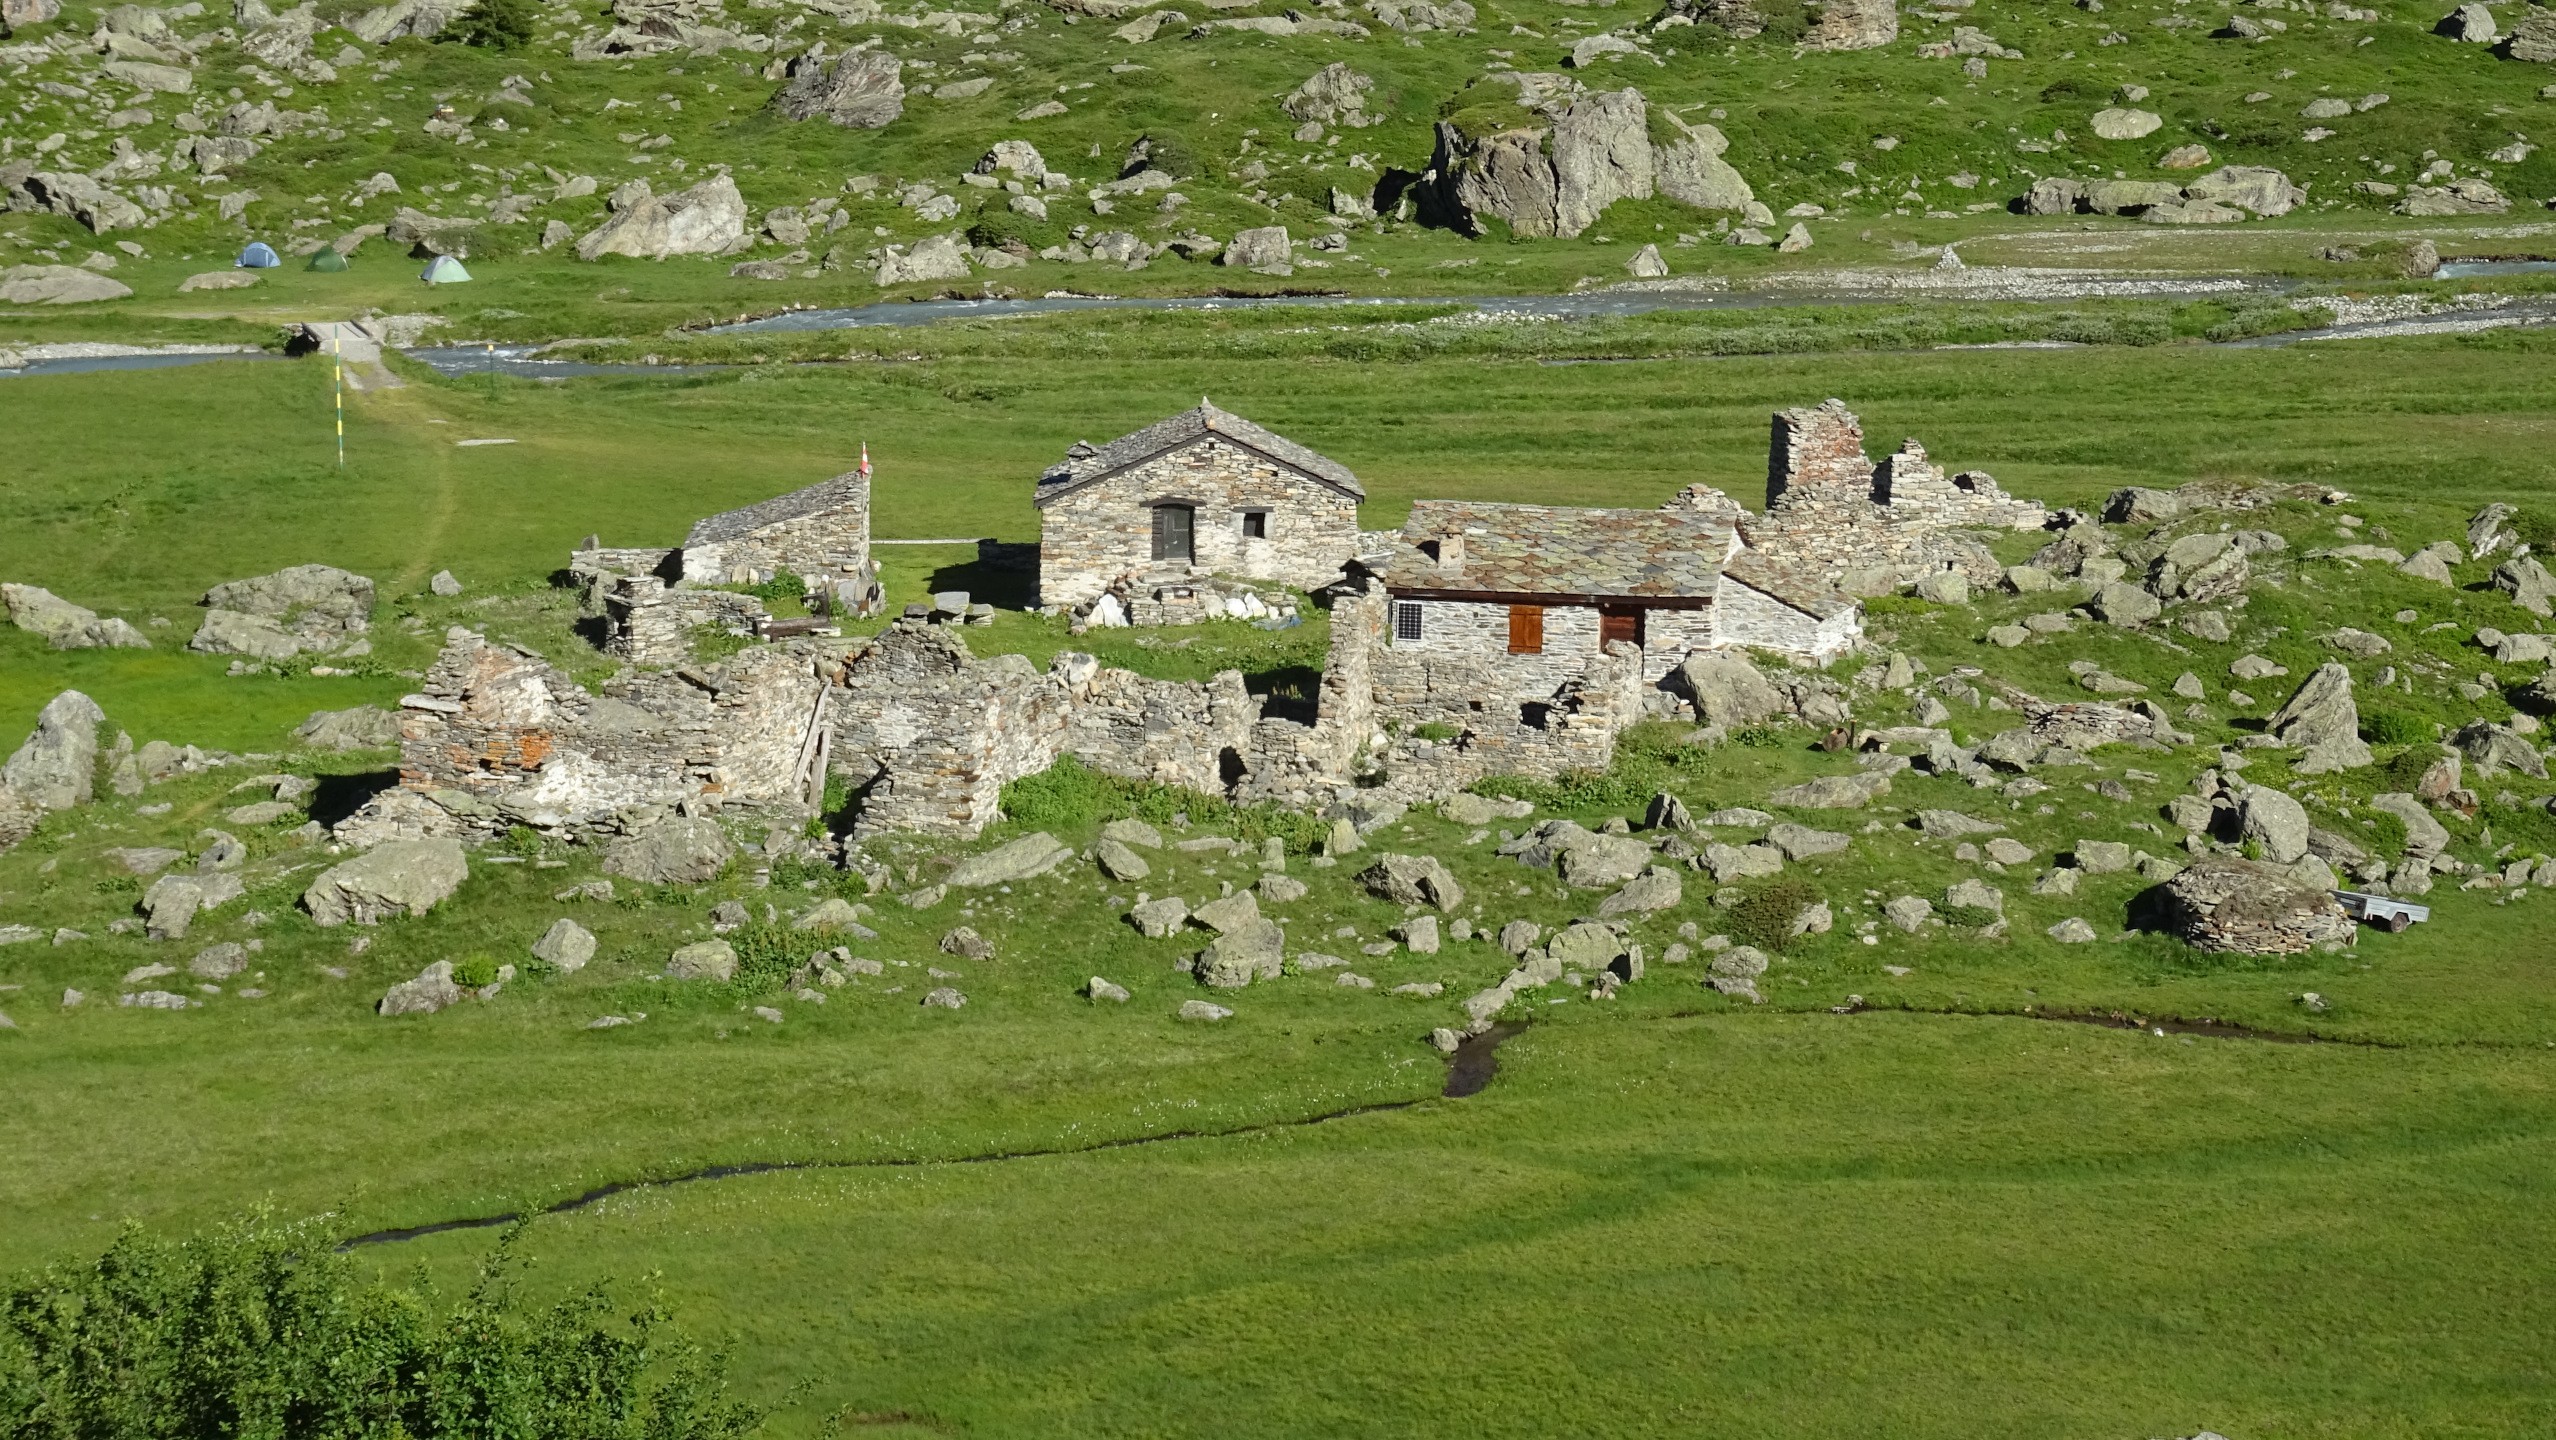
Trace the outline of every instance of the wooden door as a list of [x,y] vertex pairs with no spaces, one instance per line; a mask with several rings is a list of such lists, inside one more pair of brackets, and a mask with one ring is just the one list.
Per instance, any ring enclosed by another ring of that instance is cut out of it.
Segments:
[[1641,606],[1608,606],[1600,608],[1600,635],[1601,649],[1608,643],[1620,640],[1640,646],[1644,643],[1644,619],[1646,612]]

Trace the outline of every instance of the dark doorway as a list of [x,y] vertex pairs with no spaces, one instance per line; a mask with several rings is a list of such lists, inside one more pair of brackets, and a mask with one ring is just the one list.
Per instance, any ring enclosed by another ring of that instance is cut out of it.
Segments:
[[1645,608],[1629,606],[1607,606],[1600,609],[1600,635],[1601,647],[1608,643],[1621,640],[1641,647],[1645,638]]
[[1152,559],[1191,564],[1194,560],[1195,508],[1187,505],[1158,505],[1153,508]]

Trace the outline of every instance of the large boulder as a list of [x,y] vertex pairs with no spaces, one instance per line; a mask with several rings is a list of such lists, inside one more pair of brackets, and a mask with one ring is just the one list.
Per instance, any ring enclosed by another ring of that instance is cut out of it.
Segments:
[[2295,767],[2300,774],[2330,773],[2372,764],[2373,754],[2358,734],[2358,719],[2350,671],[2340,663],[2327,662],[2311,675],[2282,707],[2267,719],[2267,729],[2279,740],[2304,752]]
[[2462,727],[2450,740],[2475,764],[2480,775],[2488,775],[2505,768],[2543,781],[2549,775],[2545,758],[2529,740],[2509,726],[2479,720]]
[[2556,12],[2534,6],[2523,8],[2514,20],[2512,32],[2501,48],[2503,54],[2510,59],[2546,64],[2556,61]]
[[717,877],[733,856],[735,848],[716,822],[706,817],[673,816],[616,841],[607,851],[601,866],[607,873],[651,884],[701,884]]
[[1292,273],[1292,239],[1285,226],[1266,226],[1238,231],[1217,257],[1216,263],[1221,266],[1247,268],[1261,273],[1282,274]]
[[1818,19],[1801,42],[1805,48],[1836,53],[1882,47],[1894,41],[1899,34],[1898,7],[1894,0],[1821,0]]
[[1046,873],[1070,857],[1073,852],[1047,833],[1039,832],[1010,842],[998,848],[963,860],[949,872],[943,883],[954,888],[977,888],[1025,880]]
[[663,972],[670,979],[706,979],[721,982],[733,980],[738,967],[738,958],[731,944],[724,940],[715,939],[682,946],[671,953]]
[[39,714],[37,728],[0,768],[0,788],[18,797],[26,806],[45,811],[63,810],[92,800],[99,749],[98,730],[107,720],[102,709],[84,693],[67,689],[48,703]]
[[1193,971],[1201,983],[1220,989],[1243,988],[1257,979],[1276,979],[1283,973],[1284,929],[1264,918],[1256,918],[1222,934],[1194,959]]
[[375,600],[375,584],[366,577],[322,564],[304,564],[266,575],[215,586],[200,599],[208,614],[188,649],[201,653],[244,655],[265,660],[285,660],[302,653],[357,655],[369,652],[368,627]]
[[1742,212],[1755,200],[1753,191],[1742,175],[1722,158],[1729,142],[1712,124],[1690,125],[1665,108],[1655,112],[1653,147],[1656,189],[1662,195],[1703,210]]
[[618,203],[610,219],[576,243],[579,259],[591,261],[609,254],[658,260],[672,255],[717,253],[743,242],[746,230],[747,208],[732,179],[721,174],[675,194],[657,197],[641,181],[614,193]]
[[1296,120],[1332,125],[1362,126],[1369,122],[1363,113],[1365,100],[1375,81],[1340,61],[1322,67],[1279,102],[1282,110]]
[[60,0],[0,0],[0,34],[11,29],[45,23],[57,18],[61,12]]
[[564,973],[572,973],[584,967],[596,952],[598,944],[596,937],[572,919],[560,918],[529,948],[532,956],[549,964]]
[[2239,824],[2243,838],[2259,845],[2266,860],[2281,865],[2292,864],[2309,852],[2310,821],[2300,801],[2284,792],[2260,785],[2247,788],[2239,805]]
[[76,267],[51,265],[0,268],[0,301],[16,304],[73,304],[124,298],[133,294],[131,288],[109,277]]
[[[92,178],[77,171],[37,171],[16,187],[36,207],[76,220],[96,234],[141,227],[149,217],[139,206]],[[129,294],[129,289],[108,280],[118,293]],[[81,298],[93,299],[114,297],[92,294]],[[37,267],[56,271],[67,267]]]
[[1789,808],[1841,809],[1862,807],[1891,790],[1891,778],[1880,773],[1865,772],[1851,775],[1824,776],[1776,790],[1768,798],[1768,803]]
[[2165,882],[2161,906],[2169,928],[2193,947],[2205,950],[2257,954],[2299,953],[2321,944],[2350,945],[2356,936],[2353,922],[2331,891],[2300,884],[2287,870],[2269,864],[2228,856],[2203,856]]
[[55,650],[91,648],[150,648],[150,642],[133,626],[119,618],[101,618],[96,613],[65,600],[38,586],[0,583],[0,609],[5,609],[8,619],[20,629],[44,636]]
[[2266,218],[2282,216],[2306,201],[2307,193],[2276,168],[2248,166],[2226,166],[2187,182],[2182,189],[2186,199],[2235,207]]
[[1787,713],[1786,700],[1746,658],[1737,654],[1700,651],[1688,656],[1677,669],[1675,686],[1691,700],[1701,723],[1732,728],[1757,724]]
[[430,1014],[459,1003],[466,993],[452,978],[452,963],[448,960],[438,960],[429,965],[414,979],[392,985],[376,1005],[377,1014],[388,1017],[411,1014]]
[[913,282],[967,279],[971,274],[967,251],[961,235],[953,233],[923,239],[904,252],[892,246],[884,252],[873,275],[875,283],[883,287]]
[[322,872],[305,891],[302,902],[319,926],[330,927],[351,923],[373,925],[400,914],[420,917],[456,891],[469,873],[460,842],[448,838],[389,841],[360,856]]
[[884,49],[851,52],[828,62],[819,56],[803,55],[789,62],[784,85],[772,96],[771,107],[786,120],[799,121],[822,118],[845,128],[880,129],[901,117],[905,92],[901,77],[902,60]]
[[2511,597],[2513,603],[2543,617],[2549,616],[2556,607],[2556,580],[2534,556],[2523,556],[2500,564],[2490,575],[2490,583]]
[[1452,912],[1462,904],[1464,891],[1443,862],[1435,857],[1386,854],[1357,878],[1377,897],[1399,904],[1432,906],[1442,912]]
[[[1518,118],[1519,107],[1493,104],[1459,111],[1457,118],[1439,122],[1433,168],[1438,176],[1436,202],[1459,227],[1479,235],[1484,217],[1500,220],[1517,237],[1577,237],[1615,200],[1648,198],[1655,192],[1657,168],[1650,137],[1648,107],[1638,89],[1583,94],[1562,105],[1556,96],[1545,113]],[[1522,77],[1497,71],[1477,84],[1519,84]]]

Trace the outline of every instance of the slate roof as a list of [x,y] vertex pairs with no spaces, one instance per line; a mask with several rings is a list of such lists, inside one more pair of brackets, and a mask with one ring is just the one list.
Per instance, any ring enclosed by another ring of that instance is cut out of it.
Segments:
[[[1694,511],[1611,509],[1454,501],[1415,502],[1403,532],[1406,543],[1374,569],[1390,589],[1665,599],[1712,597],[1734,534],[1729,518]],[[1419,543],[1461,531],[1465,556],[1458,570],[1442,570]]]
[[1732,579],[1823,622],[1856,608],[1859,602],[1812,571],[1781,563],[1756,550],[1742,549],[1725,564],[1722,571]]
[[1214,433],[1306,474],[1360,501],[1365,498],[1362,485],[1351,471],[1330,458],[1202,400],[1201,405],[1099,447],[1077,444],[1065,460],[1041,475],[1034,499],[1039,505]]
[[826,512],[850,504],[867,504],[867,481],[853,471],[766,501],[701,519],[692,526],[684,542],[685,548],[737,539],[774,524]]

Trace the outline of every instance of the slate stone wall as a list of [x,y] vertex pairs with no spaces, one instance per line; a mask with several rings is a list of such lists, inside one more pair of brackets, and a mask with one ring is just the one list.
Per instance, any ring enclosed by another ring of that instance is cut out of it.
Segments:
[[[1178,579],[1193,572],[1274,581],[1310,590],[1334,580],[1358,548],[1357,501],[1331,487],[1214,433],[1188,445],[1062,496],[1043,508],[1038,595],[1041,605],[1084,606],[1124,575]],[[1152,554],[1153,504],[1170,499],[1195,505],[1194,562],[1187,568],[1155,560]],[[1249,510],[1267,511],[1267,539],[1245,539],[1240,518]]]

